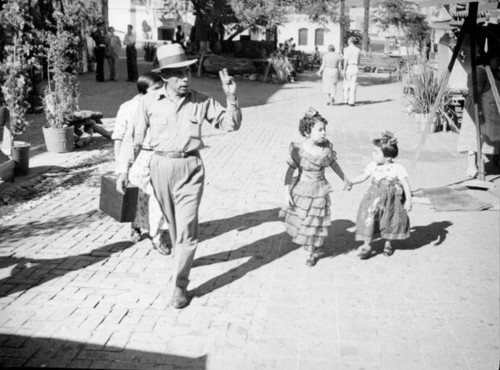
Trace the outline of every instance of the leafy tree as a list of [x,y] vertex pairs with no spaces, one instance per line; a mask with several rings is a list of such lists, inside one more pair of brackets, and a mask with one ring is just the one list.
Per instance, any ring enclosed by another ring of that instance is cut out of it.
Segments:
[[259,28],[272,29],[286,21],[286,15],[296,12],[302,12],[308,15],[311,20],[318,23],[326,23],[330,21],[336,22],[340,22],[340,6],[341,0],[191,0],[193,6],[198,16],[204,17],[207,22],[217,23],[220,22],[225,25],[230,27],[231,34],[228,40],[232,39],[245,30]]
[[341,16],[341,0],[299,0],[293,2],[296,11],[302,12],[308,15],[310,20],[317,23],[324,24],[330,22],[340,22]]
[[0,72],[1,92],[6,106],[9,111],[10,121],[11,146],[13,145],[15,137],[22,134],[28,126],[29,122],[26,117],[26,113],[29,107],[27,100],[31,88],[28,76],[31,66],[36,64],[36,60],[33,56],[33,46],[35,42],[32,19],[29,12],[30,11],[27,1],[22,1],[9,0],[2,4],[2,8],[0,12],[0,23],[5,31],[4,35],[4,48],[2,57],[3,61],[0,65]]
[[[392,25],[397,27],[398,31],[403,37],[403,41],[407,49],[407,57],[408,61],[407,66],[411,65],[410,55],[408,50],[410,46],[418,45],[420,51],[422,48],[422,44],[430,36],[430,28],[424,15],[420,13],[418,7],[413,3],[407,0],[382,0],[379,4],[374,16],[373,20],[385,29]],[[411,78],[411,72],[408,66],[408,78]]]
[[382,0],[379,4],[377,9],[373,18],[375,22],[382,26],[383,29],[387,29],[391,25],[396,26],[400,34],[402,34],[407,45],[411,45],[416,42],[421,46],[424,40],[429,37],[430,28],[427,23],[426,18],[423,14],[419,12],[418,7],[413,3],[407,0]]

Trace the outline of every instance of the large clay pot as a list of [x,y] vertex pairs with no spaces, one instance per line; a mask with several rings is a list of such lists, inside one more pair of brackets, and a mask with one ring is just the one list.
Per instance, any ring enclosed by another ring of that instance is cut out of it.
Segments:
[[72,126],[60,128],[43,127],[43,133],[47,149],[49,152],[58,153],[70,152],[73,151],[74,145],[74,129]]
[[[417,124],[417,129],[419,133],[423,133],[427,124],[428,118],[428,114],[414,113],[414,117]],[[433,133],[436,132],[437,128],[437,121],[436,116],[431,124],[431,125],[429,133]]]
[[11,151],[12,160],[15,162],[14,173],[19,176],[27,175],[29,171],[29,159],[30,143],[25,142],[21,141],[14,141]]

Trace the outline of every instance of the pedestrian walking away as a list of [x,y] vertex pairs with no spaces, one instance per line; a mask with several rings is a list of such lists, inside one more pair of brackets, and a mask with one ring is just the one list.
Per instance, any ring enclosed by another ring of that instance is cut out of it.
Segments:
[[[137,126],[133,142],[134,150],[141,151],[148,128],[151,135],[151,147],[154,152],[150,165],[152,190],[159,201],[163,213],[167,220],[176,259],[176,269],[174,273],[175,286],[171,303],[174,308],[185,308],[189,303],[187,288],[189,283],[189,276],[198,243],[198,212],[204,185],[204,168],[199,151],[203,146],[201,126],[206,121],[218,129],[229,131],[238,130],[241,124],[242,114],[237,102],[235,81],[224,68],[219,74],[227,102],[227,109],[212,98],[190,89],[191,72],[189,67],[197,60],[188,60],[180,44],[167,44],[159,47],[157,52],[159,68],[152,70],[160,73],[165,84],[161,89],[150,92],[140,102],[137,115]],[[117,189],[122,192],[127,183],[127,172],[120,174],[117,181]]]
[[344,82],[344,103],[354,107],[356,98],[357,83],[358,71],[358,67],[360,60],[361,50],[354,45],[355,39],[354,37],[348,37],[348,46],[344,50],[344,68],[343,72]]
[[412,197],[407,172],[401,164],[393,162],[398,153],[397,140],[393,133],[387,131],[382,133],[381,137],[373,140],[374,148],[372,156],[373,161],[366,167],[364,173],[353,179],[352,184],[361,183],[372,177],[372,184],[364,196],[359,208],[356,223],[356,239],[364,242],[359,251],[358,256],[362,259],[369,258],[373,252],[371,244],[373,240],[379,236],[386,240],[383,251],[383,255],[390,256],[394,251],[391,240],[403,240],[410,237],[408,212],[412,209]]
[[[293,242],[303,246],[308,253],[305,265],[314,266],[321,252],[321,248],[328,234],[328,230],[331,224],[330,215],[330,195],[331,187],[325,176],[325,168],[330,167],[344,182],[344,189],[350,189],[350,182],[346,177],[337,161],[337,156],[331,143],[327,140],[325,127],[328,122],[313,108],[309,108],[299,123],[299,133],[307,139],[301,143],[291,143],[289,149],[288,167],[285,177],[285,200],[287,205],[279,214],[283,217],[287,233],[293,237]],[[294,171],[298,170],[298,177],[293,177]]]
[[323,90],[327,97],[327,105],[333,105],[335,102],[336,90],[338,81],[340,77],[340,63],[342,59],[340,55],[337,52],[336,54],[334,45],[328,45],[328,51],[323,57],[321,66],[317,73],[322,79],[323,86]]
[[104,67],[104,61],[106,57],[107,45],[106,35],[105,32],[104,23],[99,23],[97,30],[91,33],[91,37],[92,37],[95,43],[95,49],[94,49],[96,61],[96,81],[101,82],[105,82]]
[[115,82],[116,78],[116,64],[120,54],[122,46],[121,41],[119,37],[115,35],[115,31],[113,27],[109,27],[109,36],[107,44],[108,52],[108,60],[110,68],[110,80]]
[[135,159],[132,145],[135,131],[136,123],[135,119],[140,100],[148,91],[157,90],[163,86],[163,82],[160,76],[151,72],[146,72],[140,76],[137,82],[138,95],[121,105],[118,111],[113,134],[115,157],[117,165],[117,173],[129,173],[129,181],[139,188],[136,214],[131,226],[131,239],[135,242],[140,241],[142,232],[146,231],[152,239],[152,246],[162,254],[171,254],[171,249],[167,233],[168,227],[150,183],[150,161],[153,154],[150,144],[150,134],[148,129],[140,155]]
[[126,34],[124,38],[124,42],[123,42],[126,47],[127,72],[127,81],[134,82],[138,79],[137,55],[137,51],[135,45],[136,39],[136,35],[134,31],[132,25],[128,25]]

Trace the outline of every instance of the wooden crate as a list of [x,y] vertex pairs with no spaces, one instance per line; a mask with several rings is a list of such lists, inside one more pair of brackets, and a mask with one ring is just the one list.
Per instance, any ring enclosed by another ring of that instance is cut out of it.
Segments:
[[116,176],[108,175],[103,175],[101,181],[100,203],[99,207],[102,211],[112,217],[119,222],[132,222],[135,216],[137,206],[138,192],[138,187],[127,187],[124,195],[120,193],[116,190]]

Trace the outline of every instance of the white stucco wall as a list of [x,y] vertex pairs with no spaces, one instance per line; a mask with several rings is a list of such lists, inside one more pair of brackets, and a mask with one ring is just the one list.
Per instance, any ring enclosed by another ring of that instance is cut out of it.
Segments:
[[[162,26],[162,22],[154,17],[152,9],[148,14],[144,6],[133,4],[131,0],[108,0],[108,13],[109,25],[114,27],[118,36],[123,39],[129,24],[133,26],[137,36],[137,41],[154,41],[158,40],[158,27]],[[194,23],[195,17],[189,12],[186,14],[182,15],[182,24],[187,37],[189,36],[191,27]],[[152,30],[148,35],[143,32],[142,28],[142,24],[145,19],[152,29]],[[178,23],[175,21],[169,23],[169,27],[175,28]]]
[[[293,41],[296,45],[296,49],[309,53],[315,52],[315,29],[322,28],[325,30],[324,35],[324,41],[323,45],[318,45],[319,52],[326,52],[329,44],[333,44],[338,51],[340,38],[340,29],[339,24],[329,23],[323,25],[321,24],[311,22],[306,15],[296,14],[288,16],[288,23],[278,27],[278,43],[282,43],[286,40],[293,38]],[[299,45],[299,29],[306,28],[308,31],[307,45]]]

